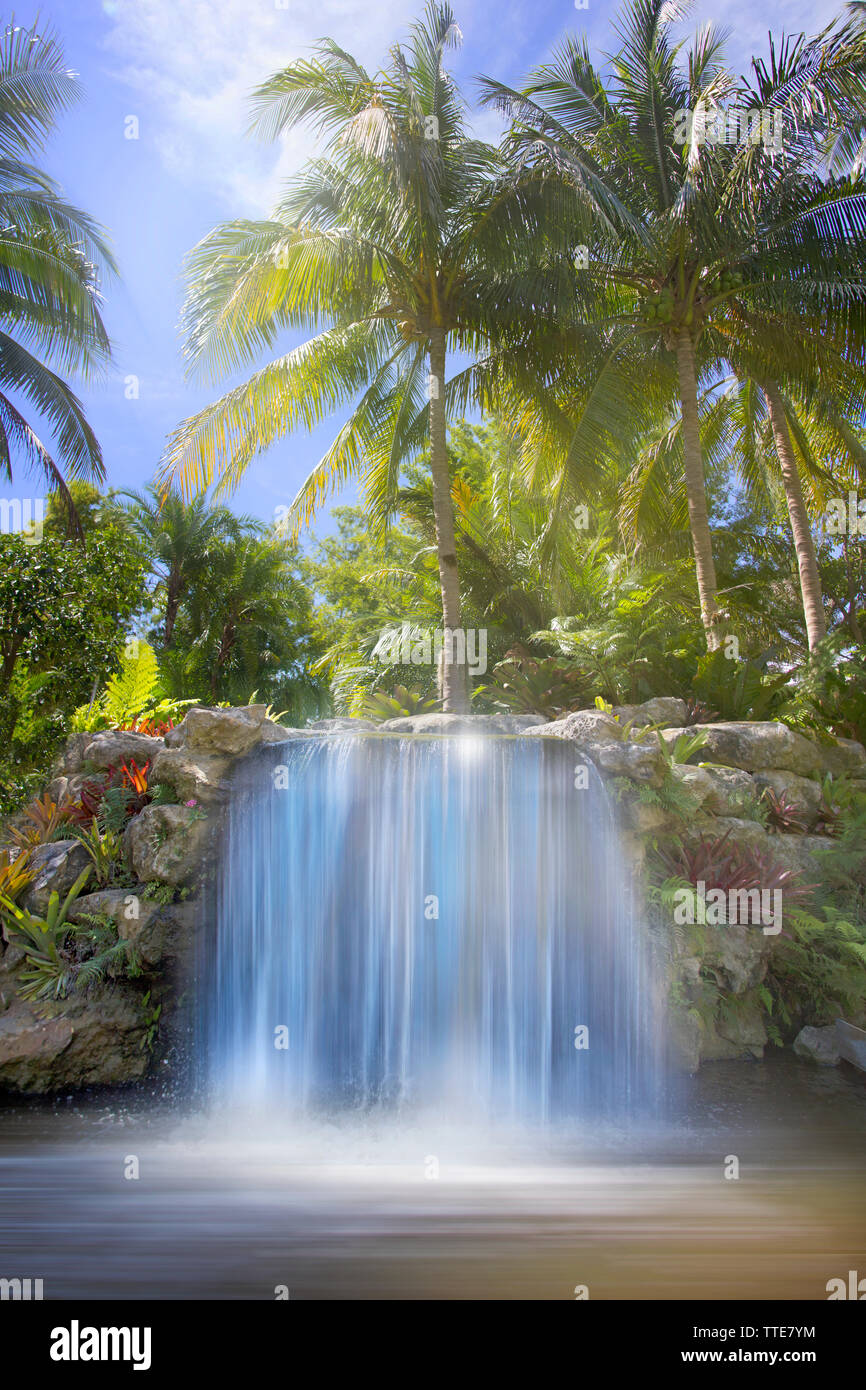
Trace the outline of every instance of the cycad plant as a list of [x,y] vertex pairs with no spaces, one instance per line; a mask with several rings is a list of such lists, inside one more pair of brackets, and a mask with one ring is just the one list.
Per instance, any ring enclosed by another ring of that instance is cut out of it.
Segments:
[[[13,459],[17,456],[61,496],[74,520],[74,505],[65,478],[105,477],[101,450],[80,402],[64,378],[72,372],[87,378],[107,362],[111,348],[100,312],[99,271],[115,269],[101,230],[87,215],[66,201],[55,182],[35,163],[60,115],[80,97],[80,82],[68,69],[58,40],[37,23],[28,29],[10,21],[0,39],[0,347],[0,474],[13,481]],[[49,448],[15,399],[32,408],[54,437],[54,449]]]
[[[270,222],[233,222],[213,230],[189,257],[190,289],[183,320],[189,365],[221,374],[249,363],[286,329],[322,329],[299,347],[280,356],[220,400],[181,425],[171,440],[162,480],[179,479],[188,492],[207,486],[216,475],[224,488],[234,486],[255,454],[300,424],[312,427],[327,414],[352,403],[348,420],[295,499],[291,520],[301,525],[335,484],[360,475],[371,519],[381,524],[390,514],[402,464],[429,439],[443,624],[449,630],[461,627],[461,603],[446,435],[447,411],[464,406],[480,388],[473,365],[505,335],[542,309],[538,296],[546,284],[533,268],[534,241],[546,219],[550,183],[535,177],[506,183],[497,151],[470,137],[460,96],[443,65],[445,51],[460,38],[451,9],[434,2],[412,29],[407,47],[392,48],[387,69],[371,74],[331,39],[318,44],[314,59],[295,61],[264,83],[255,96],[255,128],[270,139],[306,120],[325,141],[325,153],[292,182]],[[439,686],[447,711],[467,706],[466,672],[445,643]],[[448,383],[449,359],[457,351],[469,361]]]

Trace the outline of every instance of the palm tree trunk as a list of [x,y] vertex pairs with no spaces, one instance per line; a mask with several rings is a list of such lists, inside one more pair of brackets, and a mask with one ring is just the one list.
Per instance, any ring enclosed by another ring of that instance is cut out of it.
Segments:
[[167,650],[172,643],[174,629],[181,599],[181,576],[173,571],[169,575],[166,594],[166,607],[163,640],[163,645]]
[[819,569],[799,472],[794,454],[783,401],[777,385],[769,380],[763,386],[771,426],[783,480],[789,516],[796,552],[809,649],[814,650],[827,631]]
[[433,499],[444,629],[446,635],[439,671],[439,692],[445,712],[464,712],[468,709],[467,662],[455,662],[452,658],[460,653],[460,647],[446,638],[449,632],[456,634],[461,628],[461,608],[450,472],[447,450],[444,391],[446,359],[445,334],[440,330],[431,339],[429,356],[431,381],[429,411]]
[[682,415],[684,468],[689,516],[702,618],[705,630],[708,650],[716,650],[720,644],[720,615],[717,604],[717,584],[708,517],[698,411],[696,374],[693,343],[690,330],[684,326],[676,332],[676,350]]

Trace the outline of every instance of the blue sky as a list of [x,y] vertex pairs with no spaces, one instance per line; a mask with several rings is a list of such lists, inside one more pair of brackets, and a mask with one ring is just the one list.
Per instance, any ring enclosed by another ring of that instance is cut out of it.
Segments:
[[[120,265],[121,279],[106,286],[105,316],[116,348],[116,366],[105,382],[80,392],[102,444],[111,486],[140,486],[152,476],[171,427],[219,392],[184,380],[176,325],[183,291],[182,257],[215,223],[226,218],[267,215],[281,180],[302,164],[313,148],[307,132],[295,131],[279,146],[262,146],[245,137],[248,92],[269,73],[306,52],[317,38],[328,35],[375,68],[421,7],[419,0],[90,0],[43,0],[43,4],[15,8],[16,23],[29,23],[37,12],[60,33],[70,66],[82,77],[86,99],[64,120],[43,162],[71,198],[106,226]],[[475,97],[471,79],[480,72],[516,83],[566,32],[587,30],[597,54],[613,48],[611,22],[619,7],[594,0],[579,11],[571,0],[459,0],[454,7],[465,41],[451,64],[470,101]],[[842,8],[835,0],[709,3],[694,6],[687,29],[710,19],[728,29],[731,61],[743,71],[751,53],[765,52],[767,30],[815,33]],[[339,421],[310,434],[295,434],[254,462],[232,505],[271,521],[276,508],[287,505],[324,450]],[[480,115],[476,132],[495,139],[498,126],[492,115]],[[125,381],[131,374],[139,379],[139,399],[128,399]],[[138,139],[124,138],[130,115],[138,119]]]

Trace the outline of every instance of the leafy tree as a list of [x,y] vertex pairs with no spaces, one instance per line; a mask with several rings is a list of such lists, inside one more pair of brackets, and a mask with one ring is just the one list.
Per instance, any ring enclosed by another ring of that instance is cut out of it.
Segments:
[[[79,401],[64,378],[73,371],[89,378],[109,357],[109,342],[99,309],[99,271],[115,269],[102,232],[87,215],[66,202],[54,181],[34,163],[61,114],[80,97],[80,83],[67,67],[57,37],[37,24],[27,29],[12,22],[0,37],[0,312],[0,474],[13,481],[13,458],[19,457],[71,506],[65,478],[104,477],[102,454]],[[53,453],[14,400],[22,396],[53,433],[56,443]]]
[[247,518],[236,518],[226,507],[213,507],[203,494],[186,503],[175,491],[162,494],[152,483],[144,493],[123,490],[117,496],[129,499],[132,505],[125,511],[125,521],[139,540],[157,581],[154,597],[164,610],[160,645],[166,650],[173,645],[175,626],[181,604],[194,582],[206,571],[211,556],[226,539],[238,536],[253,523]]
[[16,782],[31,769],[43,767],[64,733],[67,717],[97,689],[116,667],[117,654],[144,595],[144,566],[137,549],[120,529],[94,530],[85,545],[46,534],[39,544],[29,544],[18,534],[0,535],[0,739],[3,750],[0,775],[4,800],[14,800]]
[[310,596],[298,570],[295,548],[286,541],[263,533],[263,528],[250,525],[236,535],[210,547],[208,568],[197,575],[179,612],[173,648],[162,653],[161,670],[171,692],[178,695],[194,689],[215,702],[245,703],[252,698],[279,705],[297,724],[321,711],[328,698],[309,670],[319,652],[311,635],[312,623]]
[[[190,365],[224,373],[251,361],[286,328],[330,324],[323,332],[275,361],[178,428],[170,443],[163,479],[180,479],[187,491],[207,485],[215,475],[224,486],[234,486],[254,455],[300,423],[311,426],[328,413],[355,401],[351,416],[296,498],[292,517],[300,525],[334,485],[351,476],[363,476],[367,506],[378,523],[392,511],[401,465],[429,439],[442,619],[446,629],[460,629],[462,617],[446,435],[447,409],[466,405],[480,381],[470,365],[446,385],[449,354],[461,352],[476,360],[537,312],[540,281],[532,266],[533,247],[545,222],[547,185],[542,178],[506,186],[498,153],[469,135],[458,91],[442,65],[446,48],[460,37],[449,6],[429,3],[423,19],[412,28],[408,49],[394,48],[388,69],[372,75],[331,39],[319,43],[315,59],[294,62],[270,78],[255,95],[256,128],[270,139],[306,119],[325,140],[325,153],[293,181],[270,222],[230,222],[208,235],[188,258],[191,284],[184,317]],[[448,660],[447,648],[440,681],[446,710],[466,704],[465,668]]]
[[[484,97],[511,115],[515,123],[510,140],[520,179],[527,159],[563,182],[573,195],[575,228],[585,230],[592,246],[586,276],[597,292],[561,309],[566,318],[589,308],[601,313],[609,344],[588,391],[596,411],[621,414],[623,366],[652,380],[663,395],[666,376],[673,374],[682,432],[682,463],[702,614],[709,649],[718,647],[724,618],[717,601],[718,584],[710,529],[699,415],[699,385],[727,362],[757,380],[764,391],[789,503],[812,639],[819,640],[821,619],[804,528],[808,529],[778,387],[787,380],[815,381],[829,352],[832,362],[861,343],[862,270],[866,199],[861,178],[826,179],[817,174],[810,109],[834,93],[842,113],[862,98],[864,52],[861,38],[847,29],[785,54],[769,73],[759,69],[753,89],[737,82],[722,65],[722,37],[711,27],[702,32],[683,62],[669,30],[682,11],[664,0],[632,0],[622,14],[609,80],[593,67],[586,46],[569,39],[520,93],[487,79]],[[703,141],[700,117],[730,100],[752,114],[772,103],[792,115],[781,151],[768,149],[742,132],[729,141]],[[591,433],[576,431],[568,450],[571,471],[591,467]]]

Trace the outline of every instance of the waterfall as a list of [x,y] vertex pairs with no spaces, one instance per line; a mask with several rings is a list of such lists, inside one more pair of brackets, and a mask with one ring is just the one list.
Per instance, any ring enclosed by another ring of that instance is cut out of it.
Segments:
[[219,873],[215,959],[207,992],[205,1052],[211,1088],[217,1099],[289,1110],[395,1103],[446,1104],[459,1112],[529,1119],[633,1114],[653,1105],[658,1071],[654,993],[610,807],[602,782],[568,745],[542,738],[320,735],[262,747],[243,764],[235,782]]

